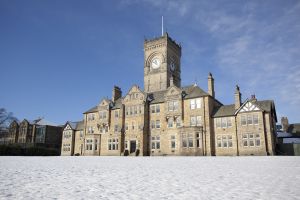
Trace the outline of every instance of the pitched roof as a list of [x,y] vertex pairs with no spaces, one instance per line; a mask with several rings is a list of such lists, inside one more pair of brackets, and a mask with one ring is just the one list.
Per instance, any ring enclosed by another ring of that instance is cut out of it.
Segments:
[[81,121],[77,122],[76,130],[83,130],[84,128],[84,121]]
[[[201,97],[209,95],[203,90],[199,87],[195,85],[188,85],[190,86],[185,86],[181,88],[183,95],[184,93],[183,99],[187,99]],[[168,90],[161,90],[163,91],[159,91],[153,92],[148,94],[151,99],[153,99],[151,102],[151,104],[159,103],[164,102],[165,92],[166,94]]]
[[123,98],[121,98],[117,99],[115,102],[111,103],[113,104],[112,109],[120,109],[122,106],[122,102]]
[[272,104],[273,104],[275,103],[271,100],[262,100],[264,101],[260,101],[252,102],[255,104],[265,111],[270,112],[272,109]]
[[[233,116],[236,113],[242,108],[242,106],[237,110],[235,109],[235,105],[233,104],[229,105],[225,105],[215,108],[213,112],[213,117]],[[259,101],[251,102],[256,105],[261,109],[264,111],[269,112],[272,110],[272,107],[274,103],[272,100],[262,100],[264,101]],[[244,104],[250,100],[246,100]]]
[[184,99],[188,99],[193,98],[206,96],[209,94],[207,93],[199,87],[196,85],[189,85],[191,86],[186,86],[181,88],[186,95],[185,94]]
[[97,110],[97,106],[95,106],[91,108],[82,114],[84,114],[94,112],[98,111]]
[[231,116],[235,115],[235,105],[233,104],[229,105],[225,105],[218,107],[214,109],[213,114],[212,116],[215,117],[220,117]]

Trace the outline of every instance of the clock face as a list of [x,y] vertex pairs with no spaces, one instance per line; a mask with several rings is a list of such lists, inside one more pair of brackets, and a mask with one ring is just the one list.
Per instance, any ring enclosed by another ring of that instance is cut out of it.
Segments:
[[154,69],[158,69],[159,68],[161,63],[159,58],[154,58],[151,63],[151,67]]

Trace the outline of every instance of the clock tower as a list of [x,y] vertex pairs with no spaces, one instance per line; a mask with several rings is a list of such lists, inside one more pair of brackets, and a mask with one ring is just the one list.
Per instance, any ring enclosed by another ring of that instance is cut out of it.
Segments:
[[144,90],[148,93],[157,91],[166,90],[170,85],[170,79],[173,78],[173,84],[178,87],[181,87],[181,68],[180,64],[181,54],[181,46],[169,37],[166,32],[164,35],[158,38],[153,39],[144,41]]

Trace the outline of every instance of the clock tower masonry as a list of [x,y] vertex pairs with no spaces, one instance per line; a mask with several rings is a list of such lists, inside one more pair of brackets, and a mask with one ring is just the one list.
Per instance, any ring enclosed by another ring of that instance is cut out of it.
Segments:
[[180,63],[181,55],[181,46],[169,37],[168,33],[165,33],[163,36],[149,40],[146,39],[144,42],[144,91],[148,93],[165,90],[171,85],[171,79],[173,79],[173,85],[181,88],[181,61]]

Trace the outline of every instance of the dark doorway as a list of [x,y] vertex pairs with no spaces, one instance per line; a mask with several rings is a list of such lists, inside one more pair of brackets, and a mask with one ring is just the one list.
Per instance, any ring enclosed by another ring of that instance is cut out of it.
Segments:
[[130,142],[130,153],[132,153],[136,151],[136,142],[137,141],[133,140],[131,141]]

